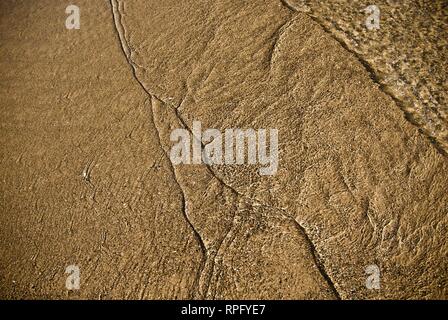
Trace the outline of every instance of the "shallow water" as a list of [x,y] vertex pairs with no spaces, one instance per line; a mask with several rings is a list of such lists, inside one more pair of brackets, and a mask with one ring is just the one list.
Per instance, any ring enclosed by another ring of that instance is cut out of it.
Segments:
[[[391,95],[406,114],[407,119],[419,127],[444,153],[448,152],[448,132],[447,79],[446,72],[448,68],[448,2],[440,0],[434,1],[402,1],[380,0],[368,2],[363,1],[330,0],[326,1],[288,0],[283,1],[295,9],[311,16],[338,40],[358,56],[374,75],[375,80],[381,85],[382,90]],[[380,11],[379,30],[368,30],[365,23],[369,15],[364,9],[369,5],[376,5]]]

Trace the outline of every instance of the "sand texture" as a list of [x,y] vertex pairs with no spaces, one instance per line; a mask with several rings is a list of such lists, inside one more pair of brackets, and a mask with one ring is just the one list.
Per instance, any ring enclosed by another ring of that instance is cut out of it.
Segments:
[[[0,1],[0,103],[1,107],[0,298],[10,299],[448,299],[448,230],[447,11],[446,1],[376,1],[381,11],[381,29],[374,31],[365,29],[365,1],[229,0],[76,0],[81,12],[80,30],[65,28],[67,2],[51,0],[29,1]],[[170,160],[170,132],[179,127],[191,132],[194,120],[209,128],[278,128],[279,164],[275,175],[259,175],[259,165],[174,165]],[[75,264],[81,268],[81,288],[73,291],[66,290],[66,266]],[[379,266],[381,289],[366,288],[366,266]]]

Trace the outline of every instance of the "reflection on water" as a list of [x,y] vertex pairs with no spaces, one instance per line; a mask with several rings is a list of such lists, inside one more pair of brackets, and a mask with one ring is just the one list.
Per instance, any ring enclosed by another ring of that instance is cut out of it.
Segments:
[[[356,0],[328,0],[324,1],[304,0],[287,0],[290,6],[309,15],[349,49],[356,54],[375,75],[383,90],[393,97],[397,103],[406,113],[408,119],[419,127],[443,151],[448,155],[448,84],[447,80],[448,60],[448,2],[443,0],[421,0],[417,1],[401,0],[372,0],[368,2]],[[376,5],[380,10],[380,29],[368,31],[365,22],[369,14],[365,12],[366,5]]]

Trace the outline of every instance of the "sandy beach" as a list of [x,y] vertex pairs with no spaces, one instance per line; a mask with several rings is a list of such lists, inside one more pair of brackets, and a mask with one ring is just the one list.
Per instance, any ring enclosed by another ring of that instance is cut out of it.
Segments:
[[[117,0],[37,1],[1,0],[0,5],[0,104],[1,108],[0,299],[448,299],[448,124],[447,113],[448,9],[446,1],[388,1],[226,0]],[[225,136],[229,129],[247,133],[248,143],[239,145],[238,135]],[[201,139],[195,141],[195,124],[200,124]],[[187,147],[172,148],[184,138],[189,140]],[[378,22],[372,17],[378,8]],[[79,11],[67,10],[73,4]]]

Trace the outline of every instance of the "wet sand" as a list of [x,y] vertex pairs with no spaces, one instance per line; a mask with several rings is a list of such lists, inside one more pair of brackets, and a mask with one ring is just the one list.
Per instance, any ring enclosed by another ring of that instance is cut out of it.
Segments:
[[[329,1],[320,6],[290,1],[79,1],[82,28],[73,31],[64,28],[66,3],[44,0],[32,5],[25,1],[4,1],[0,4],[1,60],[1,132],[0,297],[10,299],[62,298],[79,299],[406,299],[447,298],[447,231],[448,163],[444,150],[446,78],[445,16],[437,10],[439,3],[399,6],[380,2],[382,27],[373,34],[361,28],[365,14],[342,14],[350,6],[335,0],[332,15],[327,14]],[[194,120],[209,128],[277,128],[279,132],[279,168],[274,176],[261,176],[256,165],[173,165],[170,160],[170,133],[177,128],[191,129]],[[390,17],[412,16],[427,21],[425,12],[433,12],[428,29],[433,37],[417,38],[413,29],[421,30],[417,19],[400,31],[400,39]],[[80,290],[67,291],[65,268],[77,264],[81,273]],[[366,288],[366,266],[379,266],[381,289]],[[431,113],[418,118],[430,103],[423,99],[425,90],[430,91]],[[399,54],[406,56],[402,65],[395,61]],[[426,48],[429,53],[419,53],[418,46]],[[425,86],[414,85],[414,81],[425,81]]]

